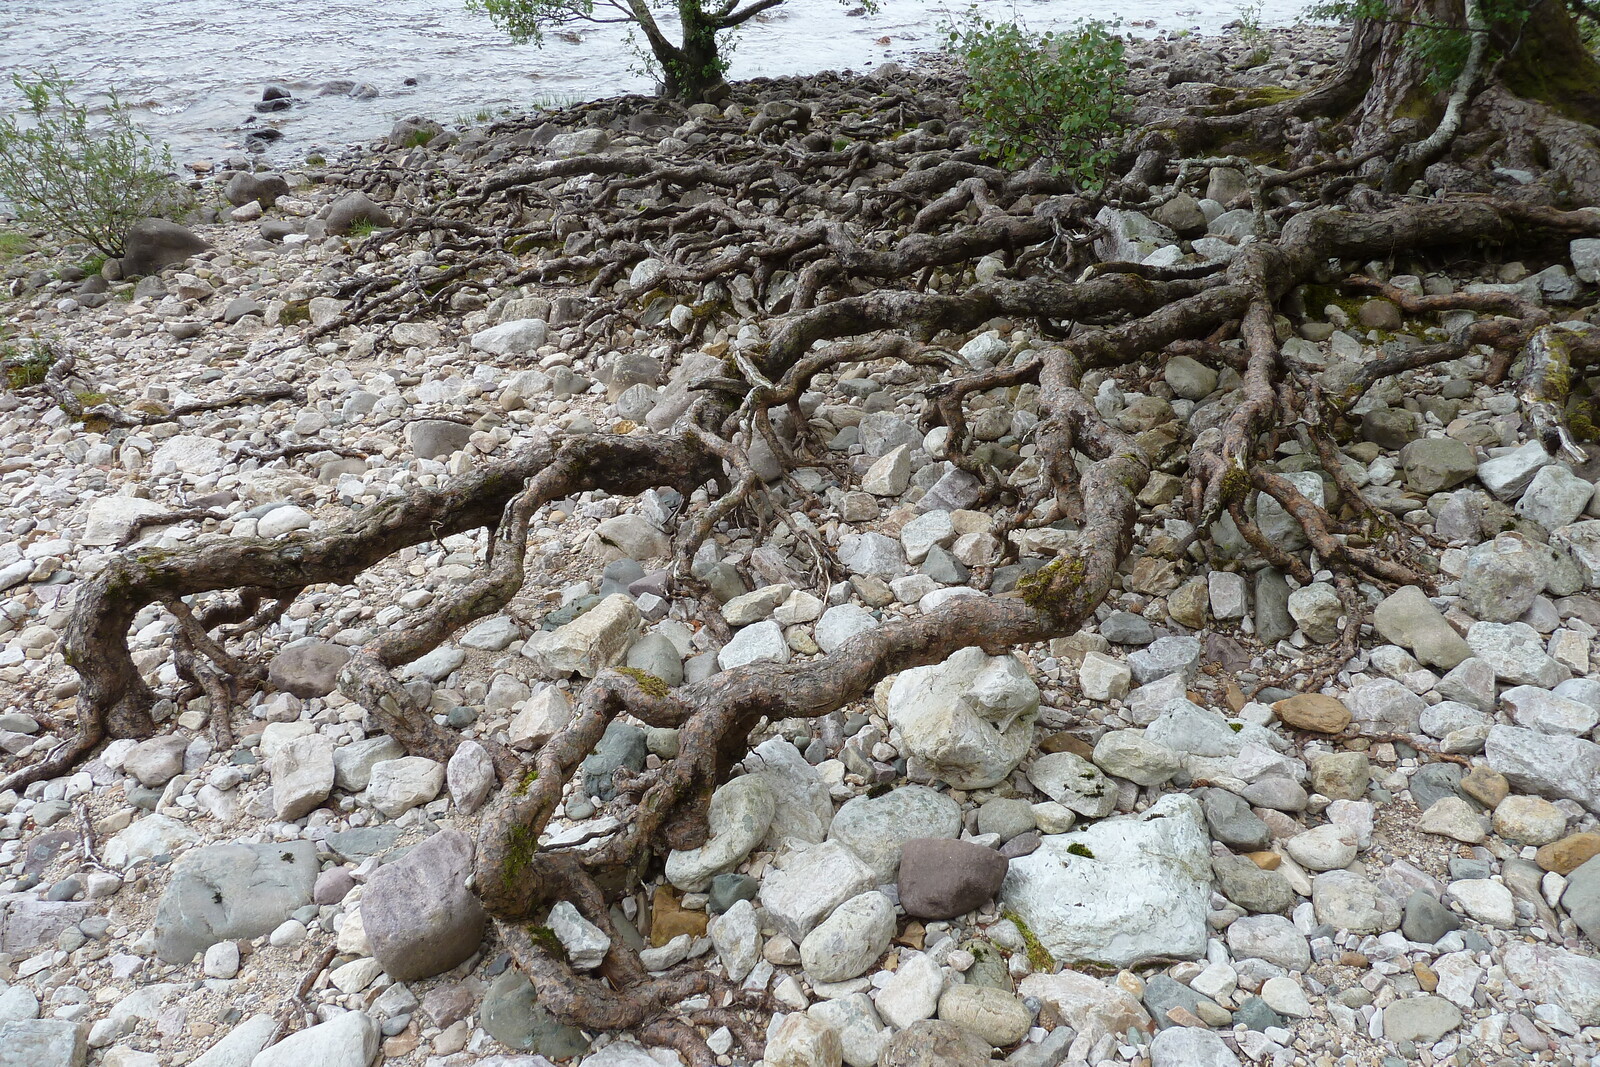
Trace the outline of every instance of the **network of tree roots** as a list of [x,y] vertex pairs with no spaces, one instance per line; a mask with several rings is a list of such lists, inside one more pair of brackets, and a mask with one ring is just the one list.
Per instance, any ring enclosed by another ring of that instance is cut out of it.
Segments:
[[[502,782],[479,838],[474,887],[545,1008],[584,1029],[627,1030],[700,1066],[715,1062],[701,1035],[726,1024],[755,1057],[768,1004],[696,965],[653,976],[617,935],[599,972],[582,976],[530,932],[555,900],[569,900],[600,930],[614,933],[609,905],[675,850],[704,843],[707,805],[764,721],[834,715],[889,675],[978,644],[993,653],[1074,633],[1107,594],[1134,545],[1141,490],[1156,471],[1183,480],[1182,510],[1199,534],[1164,548],[1180,569],[1208,560],[1210,527],[1225,512],[1262,558],[1303,582],[1331,570],[1347,610],[1343,637],[1324,662],[1287,683],[1316,687],[1353,652],[1363,615],[1360,586],[1431,585],[1428,540],[1345,484],[1337,452],[1351,406],[1385,377],[1492,348],[1491,382],[1518,372],[1526,412],[1551,450],[1571,444],[1561,420],[1566,383],[1597,353],[1595,341],[1557,327],[1549,310],[1500,293],[1413,297],[1355,275],[1370,260],[1456,263],[1507,252],[1561,259],[1569,239],[1599,235],[1592,128],[1489,82],[1476,94],[1448,144],[1409,151],[1435,124],[1392,121],[1393,84],[1376,84],[1383,30],[1357,31],[1345,66],[1318,91],[1257,106],[1181,106],[1145,95],[1104,189],[1089,194],[1041,173],[999,171],[970,149],[951,83],[929,74],[735,85],[732,103],[794,102],[752,136],[748,119],[707,120],[703,143],[670,142],[658,151],[504,163],[464,190],[379,158],[356,178],[374,191],[415,182],[430,206],[351,252],[344,315],[299,339],[447,314],[457,292],[538,284],[577,286],[584,298],[583,337],[598,350],[627,346],[649,304],[664,295],[696,311],[687,333],[656,331],[680,355],[699,351],[712,330],[743,324],[760,343],[733,346],[673,426],[529,437],[514,454],[286,541],[206,537],[174,551],[126,550],[78,592],[65,650],[81,679],[76,737],[45,760],[11,770],[0,790],[61,775],[109,737],[149,737],[156,697],[128,654],[128,626],[144,606],[161,602],[180,620],[179,669],[210,701],[212,730],[231,739],[228,713],[265,675],[242,649],[308,588],[345,583],[407,547],[464,532],[488,531],[478,573],[354,654],[339,687],[411,753],[446,760],[458,741],[398,680],[400,669],[542,578],[525,571],[527,530],[545,506],[594,489],[624,497],[670,485],[687,501],[673,533],[675,596],[707,597],[688,570],[697,547],[718,528],[768,529],[810,495],[796,479],[763,480],[749,458],[759,440],[788,468],[832,465],[845,484],[855,476],[808,433],[801,394],[834,388],[849,363],[921,395],[924,427],[948,426],[951,460],[978,477],[1002,546],[1013,529],[1057,525],[1071,536],[1017,591],[963,599],[856,636],[831,654],[738,668],[671,690],[637,674],[606,670],[584,687],[572,723],[531,755],[489,744]],[[1147,211],[1202,182],[1217,164],[1244,170],[1259,233],[1228,262],[1162,268],[1096,258],[1103,206]],[[1375,360],[1337,384],[1283,352],[1294,290],[1308,284],[1392,298],[1412,316],[1472,309],[1477,323],[1455,337]],[[566,787],[613,719],[680,729],[680,755],[620,783],[615,833],[581,848],[537,844]],[[1178,353],[1241,376],[1236,402],[1221,421],[1132,436],[1103,419],[1079,385],[1091,371],[1137,388]],[[979,458],[968,420],[972,400],[1022,385],[1038,387],[1037,480],[1019,486]],[[949,341],[998,318],[1027,324],[1052,341],[982,370],[965,366]],[[1318,458],[1345,503],[1336,514],[1304,496],[1268,462],[1285,441]],[[1275,498],[1304,529],[1310,549],[1292,555],[1261,535],[1244,504],[1256,492]],[[1502,161],[1536,174],[1512,196],[1436,191],[1440,173],[1468,178]],[[644,112],[683,121],[675,105],[639,97],[580,106],[557,119],[576,126]],[[647,256],[663,263],[644,287],[617,286]],[[975,283],[972,268],[985,255],[1005,260],[998,277]],[[838,575],[830,549],[818,542],[819,576]],[[582,254],[563,254],[573,233],[595,235]],[[742,273],[754,286],[732,293],[724,281]]]

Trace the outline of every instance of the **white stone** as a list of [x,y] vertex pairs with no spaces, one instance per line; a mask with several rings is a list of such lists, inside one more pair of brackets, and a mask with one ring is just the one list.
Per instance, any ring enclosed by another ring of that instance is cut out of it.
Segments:
[[[1046,836],[1037,852],[1013,859],[1001,891],[1001,902],[1019,915],[1047,950],[1058,959],[1090,959],[1121,967],[1157,956],[1195,957],[1204,954],[1208,938],[1206,920],[1211,892],[1210,837],[1199,804],[1186,794],[1169,794],[1143,813],[1101,822],[1066,835]],[[1070,851],[1076,845],[1092,854],[1092,858]]]
[[888,695],[888,718],[904,737],[908,752],[927,765],[934,775],[954,787],[964,789],[985,788],[999,783],[1015,769],[1032,746],[1033,728],[1039,705],[1039,691],[1015,656],[990,657],[977,646],[959,650],[941,664],[904,671],[895,678]]
[[407,756],[398,759],[381,761],[373,765],[366,795],[367,802],[388,817],[394,818],[415,807],[433,800],[444,786],[445,766],[431,759],[418,756]]

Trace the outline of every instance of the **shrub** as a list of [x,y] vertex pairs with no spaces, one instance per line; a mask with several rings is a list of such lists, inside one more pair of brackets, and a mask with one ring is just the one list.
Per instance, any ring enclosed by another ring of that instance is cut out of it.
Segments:
[[1127,72],[1122,39],[1102,22],[1080,22],[1070,31],[1035,34],[1014,23],[1000,23],[973,15],[963,25],[947,28],[948,48],[962,59],[968,79],[962,106],[978,121],[973,143],[1008,168],[1021,168],[1039,161],[1053,174],[1071,176],[1084,186],[1099,185],[1101,171],[1112,155],[1107,143],[1122,130]]
[[170,178],[171,156],[135,124],[127,109],[112,94],[103,125],[92,126],[89,108],[67,96],[72,83],[52,72],[34,75],[35,82],[14,73],[11,79],[26,101],[20,115],[0,116],[0,198],[11,202],[21,219],[54,230],[64,237],[87,242],[109,257],[123,255],[123,234],[134,223],[181,201],[182,189]]
[[970,16],[962,26],[946,27],[947,44],[966,68],[966,89],[961,104],[979,123],[972,142],[1010,169],[1041,162],[1053,174],[1068,174],[1085,186],[1095,186],[1111,154],[1106,142],[1122,131],[1128,69],[1123,61],[1123,40],[1102,22],[1080,22],[1068,32],[1033,34],[1017,24]]

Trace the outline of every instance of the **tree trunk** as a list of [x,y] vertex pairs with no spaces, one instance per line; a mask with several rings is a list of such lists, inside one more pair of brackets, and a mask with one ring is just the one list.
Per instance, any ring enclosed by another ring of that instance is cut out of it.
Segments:
[[[1457,131],[1489,128],[1501,136],[1488,138],[1494,162],[1515,166],[1545,162],[1560,175],[1559,192],[1578,200],[1600,191],[1593,176],[1600,175],[1600,153],[1591,139],[1574,133],[1600,120],[1600,65],[1586,48],[1563,0],[1532,0],[1525,22],[1493,18],[1500,5],[1478,0],[1486,31],[1478,65],[1469,64],[1468,77],[1443,81],[1438,58],[1447,33],[1456,35],[1453,53],[1459,61],[1468,54],[1470,0],[1389,0],[1389,18],[1378,23],[1357,20],[1351,52],[1364,47],[1371,79],[1364,97],[1351,113],[1356,151],[1387,149],[1388,161],[1374,161],[1371,170],[1387,170],[1386,187],[1402,189],[1448,148]],[[1437,130],[1440,136],[1425,144]]]
[[687,104],[711,101],[724,95],[726,87],[723,78],[726,63],[719,54],[716,36],[719,28],[716,22],[704,12],[700,0],[678,0],[682,32],[681,45],[655,53],[663,68],[662,95]]

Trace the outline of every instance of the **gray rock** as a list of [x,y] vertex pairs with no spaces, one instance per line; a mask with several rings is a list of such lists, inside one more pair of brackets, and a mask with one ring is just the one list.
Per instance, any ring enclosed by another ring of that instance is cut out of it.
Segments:
[[1465,800],[1459,786],[1463,772],[1459,765],[1445,763],[1432,763],[1421,768],[1410,779],[1409,790],[1418,809],[1425,813],[1441,800],[1448,799]]
[[125,233],[125,251],[120,263],[124,278],[155,274],[167,267],[181,262],[212,247],[187,228],[171,221],[151,218],[136,223]]
[[1548,465],[1553,461],[1540,442],[1532,441],[1503,455],[1486,460],[1478,468],[1478,476],[1484,487],[1500,500],[1509,502],[1518,499],[1526,489],[1540,468]]
[[1148,1012],[1159,1028],[1164,1029],[1177,1025],[1167,1013],[1174,1009],[1182,1009],[1199,1016],[1202,1011],[1223,1010],[1215,1001],[1196,992],[1166,975],[1154,975],[1147,981],[1142,999]]
[[59,1019],[34,1019],[0,1022],[0,1067],[84,1067],[87,1052],[83,1027],[79,1022]]
[[871,999],[865,993],[856,993],[845,997],[820,1001],[808,1009],[808,1015],[832,1029],[839,1036],[844,1062],[852,1067],[877,1067],[880,1056],[892,1033],[883,1023]]
[[1173,674],[1180,675],[1186,680],[1192,677],[1198,665],[1201,652],[1200,642],[1196,638],[1180,637],[1163,637],[1129,656],[1128,661],[1135,683],[1141,686]]
[[1235,959],[1260,959],[1290,971],[1307,971],[1311,964],[1310,948],[1305,938],[1287,918],[1277,914],[1264,914],[1240,918],[1228,926],[1226,936],[1229,949]]
[[1490,728],[1485,746],[1485,755],[1490,768],[1504,775],[1515,790],[1556,800],[1570,797],[1592,811],[1600,811],[1600,746],[1584,739],[1543,733],[1519,727],[1496,724]]
[[990,1062],[990,1049],[987,1041],[951,1023],[940,1020],[922,1019],[896,1034],[886,1043],[880,1055],[879,1067],[986,1067]]
[[1560,899],[1561,905],[1594,945],[1600,945],[1600,857],[1594,857],[1583,863],[1567,875],[1567,884]]
[[876,884],[871,868],[851,850],[839,843],[829,841],[791,855],[784,869],[768,872],[760,892],[760,900],[775,928],[797,944],[841,903],[872,888]]
[[268,683],[275,689],[286,692],[303,699],[327,696],[335,690],[339,673],[352,655],[348,648],[317,639],[309,638],[288,644],[272,658],[268,670]]
[[1376,629],[1386,640],[1412,651],[1420,662],[1447,670],[1454,668],[1471,655],[1467,642],[1454,629],[1421,589],[1414,586],[1403,586],[1385,598],[1374,611],[1373,622]]
[[189,739],[178,735],[166,735],[141,742],[124,758],[123,769],[147,788],[156,788],[164,785],[183,770],[184,755]]
[[270,1014],[258,1013],[233,1026],[231,1030],[196,1059],[191,1061],[191,1067],[250,1067],[252,1061],[276,1032],[277,1022]]
[[879,533],[847,534],[841,540],[838,550],[838,557],[841,564],[853,574],[871,576],[887,579],[897,577],[906,572],[905,556],[898,541]]
[[395,224],[392,215],[363,192],[353,191],[339,198],[328,207],[324,219],[328,233],[336,235],[346,235],[358,224],[367,223],[380,228],[386,228]]
[[1447,491],[1468,480],[1476,474],[1478,465],[1474,450],[1468,445],[1453,438],[1424,438],[1412,441],[1402,448],[1399,457],[1408,489],[1424,495]]
[[693,850],[675,850],[668,855],[665,873],[671,884],[685,891],[699,892],[715,882],[717,876],[731,871],[742,862],[765,836],[776,812],[776,798],[766,778],[758,774],[748,774],[733,779],[716,790],[712,797],[707,813],[709,836],[704,844]]
[[614,774],[619,768],[637,772],[643,769],[648,752],[647,733],[640,728],[615,719],[608,725],[594,752],[583,761],[583,795],[608,800],[615,798]]
[[611,939],[601,930],[582,916],[571,902],[562,899],[550,908],[548,925],[565,950],[569,963],[578,970],[591,970],[600,966],[611,946]]
[[1099,960],[1122,967],[1153,956],[1193,957],[1204,953],[1207,938],[1206,917],[1211,889],[1209,839],[1199,804],[1187,795],[1169,794],[1139,815],[1107,820],[1070,834],[1046,836],[1038,852],[1012,860],[1002,891],[1002,901],[1028,924],[1045,948],[1058,958]]
[[1117,791],[1115,786],[1098,767],[1071,752],[1057,752],[1039,756],[1028,766],[1026,773],[1030,782],[1052,800],[1064,805],[1072,811],[1090,818],[1103,818],[1115,810]]
[[647,633],[630,647],[625,658],[626,666],[646,673],[660,679],[668,685],[674,687],[682,684],[684,677],[683,660],[671,639],[660,633]]
[[270,761],[274,809],[278,818],[285,821],[298,820],[322,804],[332,791],[335,779],[334,744],[330,738],[321,734],[311,734],[293,739],[278,750]]
[[1400,904],[1368,879],[1349,871],[1335,870],[1319,874],[1313,880],[1313,903],[1317,920],[1353,933],[1384,933],[1399,926],[1402,910]]
[[1462,1014],[1456,1006],[1442,997],[1428,995],[1397,1000],[1384,1009],[1383,1018],[1384,1036],[1392,1041],[1411,1041],[1430,1046],[1462,1023]]
[[1320,644],[1330,644],[1338,640],[1340,632],[1338,623],[1345,609],[1333,586],[1325,582],[1317,582],[1296,590],[1289,595],[1287,603],[1289,614],[1306,637]]
[[752,664],[770,663],[787,664],[793,656],[781,627],[776,621],[768,620],[741,629],[717,654],[717,663],[724,671]]
[[439,974],[460,964],[478,950],[487,918],[475,895],[465,887],[472,870],[473,850],[471,840],[457,830],[443,830],[426,839],[398,860],[375,870],[369,879],[361,903],[361,914],[374,957],[396,981],[413,981]]
[[1219,890],[1230,900],[1250,913],[1259,914],[1281,913],[1295,906],[1299,898],[1284,875],[1276,871],[1266,871],[1246,857],[1225,855],[1213,857],[1212,868]]
[[1460,663],[1440,680],[1434,690],[1447,700],[1458,702],[1485,714],[1491,713],[1495,708],[1497,690],[1494,670],[1489,664],[1474,657]]
[[407,442],[416,456],[421,459],[444,459],[468,446],[473,432],[470,426],[448,420],[434,419],[419,419],[407,424],[406,431]]
[[932,774],[955,787],[965,789],[985,788],[999,783],[1014,770],[1031,747],[1040,693],[1015,656],[991,657],[975,646],[957,652],[941,664],[902,671],[894,680],[888,696],[888,718],[905,739],[908,752],[927,765]]
[[1150,1046],[1151,1067],[1240,1067],[1240,1060],[1228,1047],[1217,1033],[1209,1030],[1187,1027],[1170,1027],[1157,1034]]
[[1099,623],[1099,631],[1110,643],[1137,646],[1149,645],[1155,638],[1153,629],[1149,621],[1138,615],[1124,611],[1115,611]]
[[1234,793],[1218,788],[1205,788],[1192,794],[1199,800],[1212,836],[1232,848],[1247,851],[1265,849],[1273,839],[1270,827],[1252,812],[1248,804]]
[[1255,623],[1257,636],[1262,641],[1269,644],[1286,639],[1292,635],[1295,627],[1287,606],[1290,591],[1284,575],[1275,569],[1267,568],[1257,573],[1254,587]]
[[499,975],[485,992],[479,1016],[479,1025],[498,1041],[514,1049],[532,1052],[541,1056],[563,1059],[583,1054],[588,1050],[589,1041],[579,1029],[559,1023],[538,1001],[532,984],[518,968],[510,967]]
[[317,1067],[369,1067],[378,1057],[382,1034],[377,1023],[364,1012],[351,1010],[328,1021],[294,1033],[259,1053],[251,1062],[250,1067],[307,1067],[313,1063]]
[[799,946],[802,965],[807,975],[815,982],[838,982],[857,977],[869,969],[888,947],[896,928],[895,908],[887,896],[874,890],[860,894],[844,902],[804,937]]
[[1500,698],[1517,725],[1545,733],[1578,736],[1588,734],[1600,720],[1600,710],[1589,704],[1562,696],[1534,686],[1516,686],[1505,691]]
[[1514,939],[1507,944],[1503,954],[1505,972],[1512,982],[1529,991],[1534,1003],[1554,1004],[1571,1014],[1580,1026],[1600,1025],[1600,960],[1552,946],[1525,943]]
[[815,638],[818,646],[828,653],[834,652],[853,636],[877,628],[879,620],[869,611],[852,603],[829,607],[817,622],[815,628]]
[[523,645],[522,654],[532,660],[540,672],[551,677],[576,673],[589,679],[604,669],[622,661],[638,631],[640,616],[637,606],[629,596],[619,593],[607,597],[574,620],[553,630],[541,631],[532,635]]
[[453,803],[464,814],[473,814],[483,805],[496,781],[493,761],[488,751],[477,741],[468,739],[463,741],[452,755],[446,767],[446,780]]
[[264,936],[309,902],[318,871],[315,845],[304,840],[278,844],[230,844],[210,846],[186,853],[173,864],[171,879],[158,904],[153,926],[157,956],[171,964],[188,964],[196,954],[223,940]]
[[227,202],[237,207],[253,202],[258,203],[264,208],[271,208],[278,197],[288,195],[290,191],[288,183],[281,174],[240,171],[234,174],[224,186],[223,195]]
[[1425,944],[1434,944],[1449,932],[1460,928],[1461,921],[1432,894],[1420,889],[1413,892],[1405,904],[1401,932],[1410,941]]
[[1106,773],[1148,787],[1159,785],[1171,780],[1181,767],[1180,755],[1168,747],[1149,738],[1140,730],[1115,730],[1107,733],[1097,742],[1093,751],[1093,762]]
[[1460,579],[1463,605],[1469,613],[1480,620],[1497,623],[1514,622],[1525,614],[1545,587],[1546,571],[1543,557],[1517,534],[1504,534],[1472,550]]
[[408,756],[397,759],[381,761],[373,765],[370,779],[364,798],[374,809],[391,818],[396,818],[412,808],[433,801],[445,784],[446,766],[425,757]]
[[1515,508],[1517,514],[1536,522],[1548,531],[1574,523],[1583,514],[1594,494],[1594,484],[1580,477],[1560,464],[1552,464],[1538,470]]
[[373,766],[381,762],[402,758],[406,754],[400,743],[384,733],[342,745],[334,751],[335,785],[340,789],[350,792],[365,791],[370,783]]
[[708,932],[720,959],[732,980],[743,981],[760,961],[761,936],[752,897],[735,901],[708,923]]
[[899,867],[902,849],[906,842],[918,838],[957,838],[961,829],[961,809],[953,799],[924,786],[906,785],[877,797],[861,796],[851,799],[838,809],[827,837],[848,847],[867,863],[879,885],[893,882]]
[[1546,654],[1541,636],[1526,623],[1516,622],[1505,624],[1478,621],[1468,630],[1467,641],[1474,655],[1486,662],[1499,680],[1515,685],[1532,685],[1548,690],[1571,676],[1571,671]]

